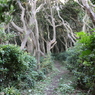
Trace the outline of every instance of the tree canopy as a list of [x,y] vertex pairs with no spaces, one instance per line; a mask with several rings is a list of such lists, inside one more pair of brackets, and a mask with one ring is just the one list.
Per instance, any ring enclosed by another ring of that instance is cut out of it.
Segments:
[[[37,65],[36,66],[33,70],[35,74],[33,75],[32,76],[32,79],[36,81],[41,79],[35,79],[38,78],[42,78],[44,77],[40,77],[40,74],[44,75],[35,69],[38,69],[47,68],[51,69],[51,54],[54,55],[61,53],[62,53],[62,54],[59,59],[61,59],[61,57],[69,64],[68,69],[69,69],[76,75],[78,79],[78,83],[83,85],[84,84],[86,88],[93,92],[95,81],[95,72],[94,68],[95,50],[94,45],[95,45],[94,41],[95,37],[95,0],[0,0],[0,52],[1,56],[0,61],[2,65],[0,65],[1,71],[3,72],[2,69],[5,70],[3,76],[3,73],[0,75],[4,77],[1,81],[6,80],[4,76],[5,75],[8,76],[8,72],[11,74],[10,68],[11,64],[12,59],[9,57],[14,57],[15,61],[13,61],[12,67],[15,69],[12,72],[13,77],[10,76],[9,77],[12,81],[14,77],[16,79],[23,74],[21,71],[24,67],[25,65],[26,73],[30,73],[34,74],[33,73],[28,66],[29,64],[31,67],[30,63],[33,65],[32,61]],[[17,76],[16,77],[14,73],[18,73],[16,67],[14,66],[20,67],[17,65],[20,64],[23,68],[19,68],[21,74]],[[26,75],[25,77],[19,79],[25,81],[26,79],[34,83],[34,81],[30,80],[30,75],[28,79]],[[64,59],[63,57],[63,52],[67,52],[68,57],[66,57],[64,54]],[[3,64],[9,64],[10,66],[6,66]],[[86,68],[89,71],[85,72]],[[18,46],[21,48],[19,48],[14,46]],[[41,58],[45,58],[42,61]],[[35,57],[36,59],[32,59]],[[36,60],[37,60],[37,64],[36,64]],[[33,76],[37,75],[37,77]],[[17,64],[15,62],[19,63],[18,64]],[[85,75],[85,77],[82,76]],[[26,84],[29,85],[29,83]],[[9,44],[14,44],[12,45]]]

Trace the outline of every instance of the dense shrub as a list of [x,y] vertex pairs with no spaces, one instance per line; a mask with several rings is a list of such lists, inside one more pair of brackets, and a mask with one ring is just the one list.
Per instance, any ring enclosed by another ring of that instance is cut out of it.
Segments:
[[[14,32],[10,32],[10,33],[5,31],[4,27],[5,25],[5,23],[0,23],[0,45],[2,42],[2,44],[7,42],[5,41],[10,41],[14,39],[12,38],[16,35],[15,34]],[[0,2],[0,4],[1,4],[1,3]],[[1,7],[1,6],[0,5],[0,7]]]
[[95,93],[94,88],[95,90],[95,33],[90,34],[88,33],[80,32],[78,35],[80,39],[78,39],[78,40],[74,47],[70,49],[67,51],[68,55],[67,59],[66,60],[67,64],[67,68],[71,71],[73,72],[73,73],[76,77],[78,86],[80,86],[82,88],[89,90],[89,93]]
[[45,74],[49,73],[52,69],[53,67],[53,59],[51,55],[47,55],[43,58],[42,56],[41,61],[41,66],[40,64],[41,69],[44,73]]
[[55,60],[58,60],[63,61],[64,60],[65,61],[67,56],[68,56],[67,52],[64,51],[64,52],[58,54],[58,53],[53,56],[55,56]]
[[33,88],[36,82],[36,81],[40,80],[44,78],[44,76],[42,72],[38,70],[37,69],[36,59],[32,56],[31,56],[27,53],[21,50],[20,49],[19,47],[12,45],[0,45],[0,89],[2,90],[3,87],[12,86],[22,89],[30,87]]
[[26,63],[23,57],[24,57],[23,53],[25,53],[21,51],[20,48],[17,47],[13,45],[1,45],[0,48],[0,78],[1,80],[0,81],[3,82],[4,80],[4,82],[8,80],[12,80],[18,77],[18,75],[26,69],[28,68],[28,63]]

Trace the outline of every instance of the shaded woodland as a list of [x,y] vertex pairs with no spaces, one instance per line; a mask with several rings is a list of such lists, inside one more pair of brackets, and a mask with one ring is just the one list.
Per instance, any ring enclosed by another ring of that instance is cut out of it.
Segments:
[[[0,84],[0,91],[2,92],[4,88],[14,86],[16,90],[21,88],[21,90],[28,88],[34,88],[36,84],[35,85],[36,82],[44,79],[46,74],[52,71],[53,65],[53,60],[59,60],[63,63],[61,64],[66,64],[67,69],[74,75],[76,76],[76,82],[78,86],[82,89],[87,91],[87,95],[94,95],[95,93],[94,88],[95,90],[95,40],[95,5],[95,1],[93,0],[38,0],[1,0],[0,3]],[[18,94],[13,94],[16,95],[20,95],[19,91]],[[10,95],[14,95],[12,94],[7,94]]]

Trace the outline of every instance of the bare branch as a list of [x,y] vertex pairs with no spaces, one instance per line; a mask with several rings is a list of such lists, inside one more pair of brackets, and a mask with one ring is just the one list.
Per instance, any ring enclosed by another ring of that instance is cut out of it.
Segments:
[[18,31],[22,33],[23,33],[23,29],[15,24],[14,22],[11,22],[12,26]]
[[40,49],[39,53],[40,51],[41,55],[45,57],[45,55]]
[[56,27],[60,26],[64,23],[61,22],[61,23],[55,26]]
[[94,3],[93,5],[92,2],[89,0],[88,0],[89,4],[93,7],[95,7]]
[[50,20],[50,19],[47,18],[49,17],[45,16],[46,20],[48,21],[51,26],[53,26]]
[[41,4],[36,10],[36,13],[40,11],[45,4]]
[[41,35],[42,40],[46,42],[47,44],[47,42]]
[[20,7],[22,11],[21,16],[21,20],[23,24],[24,31],[26,32],[26,28],[24,16],[25,16],[25,9],[18,0],[19,7]]
[[[64,21],[64,19],[60,16],[59,10],[57,10],[58,16],[61,19],[63,26],[65,27],[68,33],[68,35],[69,35],[68,37],[71,38],[72,42],[75,43],[76,38],[75,37],[74,33],[73,32],[69,24],[67,21]],[[58,4],[57,5],[58,6]],[[71,36],[70,35],[71,34]],[[75,39],[73,40],[73,39]],[[70,37],[69,36],[70,36]]]
[[56,40],[51,47],[50,49],[52,49],[55,45],[57,42]]
[[64,46],[65,46],[65,44],[59,37],[59,39]]
[[88,3],[88,0],[81,0],[83,5],[91,19],[92,19],[93,24],[95,25],[95,15],[94,11],[93,11]]
[[50,37],[50,33],[48,23],[47,25],[46,29],[47,27],[48,39],[51,40]]

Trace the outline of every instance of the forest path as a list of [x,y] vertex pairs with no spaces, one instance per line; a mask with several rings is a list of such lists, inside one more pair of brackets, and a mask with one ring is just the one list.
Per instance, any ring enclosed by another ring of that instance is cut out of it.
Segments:
[[77,89],[77,87],[73,87],[72,84],[75,84],[74,81],[75,78],[74,77],[66,68],[63,64],[60,63],[62,62],[56,61],[55,62],[53,66],[53,71],[49,73],[46,77],[46,79],[37,83],[35,88],[28,93],[27,95],[87,95],[85,94],[80,90]]
[[56,60],[54,65],[56,69],[57,67],[57,70],[55,71],[57,71],[55,75],[51,80],[51,82],[49,86],[47,86],[47,88],[45,90],[45,95],[59,95],[58,91],[57,93],[55,89],[57,89],[58,88],[60,79],[62,79],[63,74],[68,74],[70,72],[67,70],[62,68],[63,66],[57,61]]

